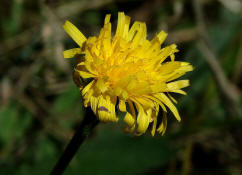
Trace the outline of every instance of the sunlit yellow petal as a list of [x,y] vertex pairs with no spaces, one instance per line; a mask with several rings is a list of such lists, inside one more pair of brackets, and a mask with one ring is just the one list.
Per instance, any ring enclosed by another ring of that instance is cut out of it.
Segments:
[[168,92],[168,96],[176,105],[178,103],[177,100],[175,100]]
[[124,12],[119,12],[118,15],[118,22],[116,32],[116,36],[122,36],[124,30],[125,22],[125,17]]
[[166,38],[168,34],[166,33],[162,30],[159,34],[157,34],[158,39],[159,37],[160,44],[162,44]]
[[95,85],[96,85],[96,87],[101,91],[99,92],[104,93],[108,88],[108,87],[102,79],[98,79]]
[[82,91],[82,95],[84,96],[90,89],[94,83],[94,80],[92,81],[87,85],[85,87]]
[[177,94],[187,95],[187,93],[185,91],[181,90],[172,90],[169,92],[179,93]]
[[160,125],[157,130],[160,134],[161,132],[163,136],[165,132],[167,127],[167,113],[165,112],[163,112],[163,116],[162,121]]
[[96,76],[92,74],[85,71],[80,71],[82,70],[75,69],[80,75],[82,78],[91,78]]
[[97,105],[98,107],[99,98],[97,97],[91,96],[90,99],[90,105],[92,109],[95,114],[97,113]]
[[128,123],[128,125],[131,129],[133,127],[135,123],[135,119],[134,116],[133,116],[128,112],[127,112],[124,118],[124,121],[127,125]]
[[63,57],[66,58],[73,58],[75,55],[83,53],[82,52],[80,48],[73,48],[75,49],[70,49],[63,52]]
[[104,122],[117,122],[118,120],[117,116],[116,118],[115,110],[115,106],[116,100],[112,101],[110,98],[110,97],[105,98],[102,96],[100,96],[98,102],[98,106],[97,111],[99,119]]
[[154,136],[155,134],[157,122],[157,118],[155,118],[154,117],[151,131],[151,135]]
[[119,102],[119,110],[123,112],[124,112],[128,111],[126,109],[126,105],[124,100],[120,99]]
[[67,20],[63,26],[64,29],[77,44],[81,47],[82,47],[82,44],[86,41],[86,37],[70,22],[68,21]]
[[174,105],[164,93],[160,93],[155,96],[159,99],[161,100],[159,101],[162,101],[172,112],[178,121],[182,120],[181,119],[177,109]]
[[111,15],[109,14],[107,14],[104,21],[104,24],[106,24],[110,22]]
[[135,103],[137,107],[138,112],[137,121],[137,127],[136,131],[137,135],[143,134],[147,129],[148,128],[151,117],[151,113],[152,111],[153,110],[149,109],[145,111],[141,105],[136,103]]
[[171,90],[176,90],[181,89],[185,87],[189,86],[189,80],[177,80],[179,81],[172,82],[167,84],[168,89]]

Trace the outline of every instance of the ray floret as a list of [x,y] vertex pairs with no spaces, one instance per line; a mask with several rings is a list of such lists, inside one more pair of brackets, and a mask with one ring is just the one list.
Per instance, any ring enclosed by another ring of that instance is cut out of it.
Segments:
[[[92,81],[86,85],[81,90],[85,107],[90,106],[100,121],[107,122],[118,122],[119,118],[116,114],[116,105],[118,104],[119,110],[126,113],[123,120],[127,125],[124,131],[131,132],[135,131],[135,135],[140,135],[146,132],[150,125],[152,136],[156,131],[164,135],[167,124],[167,110],[170,110],[178,121],[182,120],[174,103],[177,103],[170,93],[186,94],[182,89],[189,86],[189,80],[176,80],[187,72],[192,71],[193,67],[189,63],[180,61],[175,61],[175,54],[178,50],[176,45],[172,44],[163,48],[161,46],[167,36],[166,32],[162,31],[156,35],[151,41],[147,40],[147,31],[145,23],[137,21],[130,27],[130,17],[126,16],[123,12],[119,12],[117,26],[115,34],[112,37],[110,19],[111,15],[106,15],[103,28],[100,31],[99,35],[87,38],[70,22],[68,21],[62,26],[70,36],[80,47],[64,51],[63,54],[64,58],[69,58],[78,57],[76,66],[74,70],[78,76],[84,79],[88,78]],[[160,107],[162,109],[163,115],[158,127],[157,125],[158,119],[157,119]]]

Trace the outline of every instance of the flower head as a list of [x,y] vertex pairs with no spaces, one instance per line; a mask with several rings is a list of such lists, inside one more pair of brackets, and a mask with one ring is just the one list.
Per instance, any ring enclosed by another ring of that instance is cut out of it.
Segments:
[[[127,125],[126,131],[131,132],[136,128],[136,135],[144,134],[151,123],[151,134],[154,135],[156,130],[163,135],[166,129],[167,121],[166,115],[168,107],[179,122],[181,120],[178,111],[174,104],[176,101],[170,94],[170,92],[182,94],[187,94],[181,89],[189,85],[189,80],[175,80],[187,72],[193,70],[192,66],[186,62],[175,61],[175,57],[174,53],[178,51],[175,44],[162,48],[161,45],[164,41],[167,35],[163,30],[159,33],[150,41],[146,39],[146,23],[136,21],[130,29],[130,17],[126,16],[123,12],[118,12],[118,22],[115,35],[112,37],[111,31],[110,14],[106,15],[103,28],[101,30],[99,35],[87,38],[71,23],[68,20],[63,26],[65,30],[70,36],[79,46],[79,48],[70,49],[63,52],[65,58],[77,57],[77,64],[74,70],[75,79],[81,78],[86,79],[91,79],[91,82],[80,88],[84,101],[85,108],[90,106],[100,121],[107,122],[117,122],[119,119],[116,114],[116,105],[121,112],[125,112],[125,116],[123,120]],[[157,119],[160,106],[163,112],[163,117],[157,128]]]

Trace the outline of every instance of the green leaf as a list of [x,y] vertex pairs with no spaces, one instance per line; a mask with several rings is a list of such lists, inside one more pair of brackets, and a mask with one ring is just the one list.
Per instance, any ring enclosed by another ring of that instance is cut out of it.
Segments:
[[80,102],[81,97],[80,93],[77,87],[73,85],[65,92],[60,95],[56,100],[53,107],[53,111],[57,113],[65,112],[73,109],[74,105],[75,107],[78,101],[80,103],[77,105],[81,106],[81,100]]
[[[100,126],[106,129],[99,128],[99,133],[97,137],[92,140],[88,140],[80,149],[74,160],[71,163],[69,167],[65,173],[67,175],[74,175],[78,174],[87,175],[91,174],[118,175],[140,173],[157,166],[161,166],[168,162],[174,155],[175,152],[169,144],[167,138],[159,136],[153,138],[150,135],[146,136],[134,137],[122,132],[121,128],[118,127],[114,129],[105,124],[105,126]],[[118,125],[112,124],[113,125],[117,126]]]

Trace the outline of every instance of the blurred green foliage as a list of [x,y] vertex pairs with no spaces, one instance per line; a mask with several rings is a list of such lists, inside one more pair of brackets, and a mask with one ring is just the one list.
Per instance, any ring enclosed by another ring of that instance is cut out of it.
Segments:
[[[81,148],[64,174],[69,175],[85,174],[96,175],[150,174],[183,175],[191,174],[236,175],[242,174],[241,145],[241,117],[233,117],[225,108],[227,104],[221,96],[221,90],[215,79],[206,60],[196,44],[200,37],[194,12],[193,1],[183,0],[166,1],[162,0],[103,1],[93,0],[70,1],[62,0],[45,0],[39,1],[21,0],[1,1],[0,12],[0,38],[0,91],[1,95],[0,118],[0,174],[33,175],[41,175],[49,173],[60,156],[65,146],[73,134],[76,127],[84,115],[80,93],[72,81],[72,66],[69,60],[64,60],[61,55],[63,50],[71,48],[75,45],[62,30],[61,26],[66,19],[70,20],[87,36],[95,35],[101,28],[105,14],[112,13],[112,22],[116,23],[117,11],[123,11],[135,20],[141,20],[147,23],[149,38],[164,28],[169,34],[166,45],[173,42],[177,43],[180,51],[177,55],[178,60],[185,60],[194,65],[195,70],[184,77],[191,80],[191,85],[187,90],[188,96],[175,95],[178,100],[178,108],[182,117],[182,122],[178,123],[170,114],[168,120],[168,129],[164,137],[158,135],[152,138],[149,133],[139,137],[135,137],[122,132],[122,124],[100,124]],[[240,97],[242,84],[241,60],[242,56],[241,12],[228,6],[223,0],[200,0],[203,7],[207,30],[212,46],[225,74]],[[231,0],[231,3],[242,3],[237,0]]]

